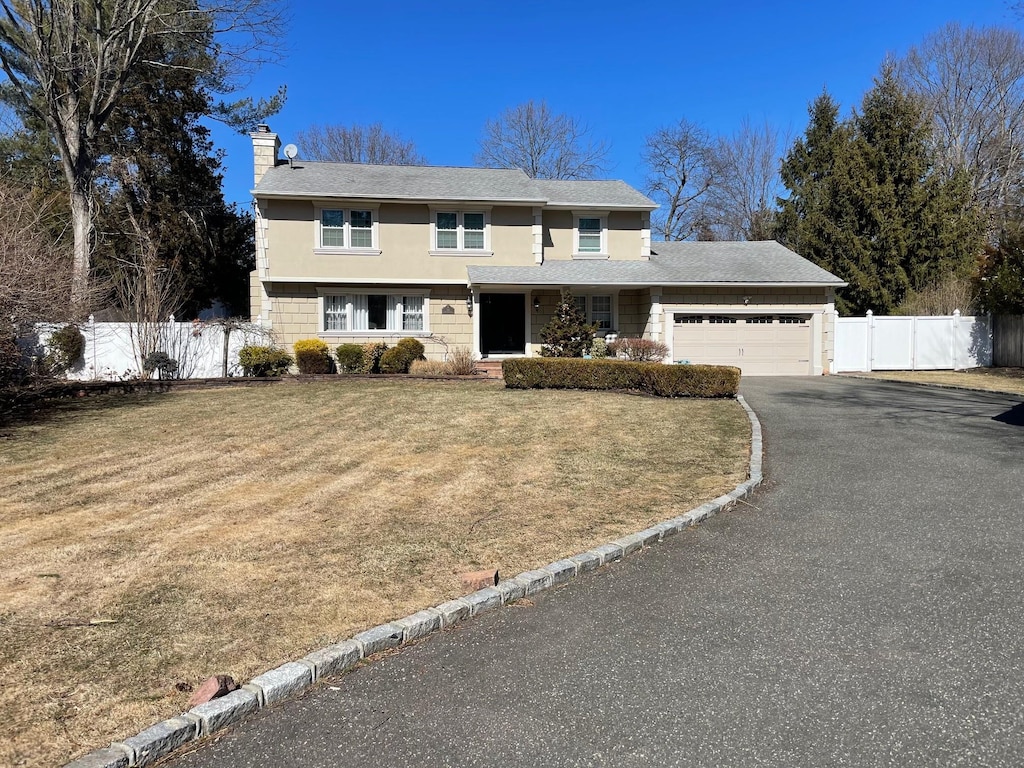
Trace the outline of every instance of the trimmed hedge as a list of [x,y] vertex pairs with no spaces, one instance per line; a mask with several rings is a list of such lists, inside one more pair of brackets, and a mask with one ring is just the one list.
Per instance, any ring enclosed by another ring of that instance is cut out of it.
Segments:
[[270,346],[246,345],[239,350],[239,363],[243,368],[244,376],[261,377],[268,377],[281,376],[287,373],[293,361],[292,357],[283,350]]
[[339,372],[346,373],[358,373],[362,371],[364,367],[364,349],[362,344],[346,343],[338,346],[336,350],[337,361]]
[[734,367],[703,365],[675,365],[607,359],[545,358],[510,358],[503,361],[502,368],[506,387],[519,389],[540,388],[555,388],[605,390],[632,390],[665,397],[699,397],[704,398],[733,397],[737,394],[740,378],[740,370]]
[[293,345],[293,349],[296,366],[302,374],[326,374],[331,372],[332,366],[328,345],[320,339],[304,339],[296,341]]
[[385,373],[408,373],[413,362],[424,358],[424,345],[416,339],[410,337],[401,339],[396,346],[386,350],[380,359],[380,372]]

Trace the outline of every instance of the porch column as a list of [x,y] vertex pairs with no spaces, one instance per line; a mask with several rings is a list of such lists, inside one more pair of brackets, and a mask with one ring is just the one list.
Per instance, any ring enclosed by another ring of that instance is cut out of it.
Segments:
[[480,327],[480,312],[479,295],[470,286],[467,306],[471,307],[472,320],[473,324],[473,353],[474,359],[478,360],[482,359]]

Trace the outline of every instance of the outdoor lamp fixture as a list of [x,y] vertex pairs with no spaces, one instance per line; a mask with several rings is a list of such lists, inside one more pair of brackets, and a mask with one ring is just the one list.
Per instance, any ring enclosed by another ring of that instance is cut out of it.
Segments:
[[533,303],[533,307],[535,311],[539,311],[540,307],[540,302],[539,297],[535,297]]
[[468,315],[472,316],[473,312],[473,298],[472,294],[468,295],[466,301]]
[[747,296],[743,297],[743,302],[744,306],[750,305],[749,304],[750,300],[750,296]]

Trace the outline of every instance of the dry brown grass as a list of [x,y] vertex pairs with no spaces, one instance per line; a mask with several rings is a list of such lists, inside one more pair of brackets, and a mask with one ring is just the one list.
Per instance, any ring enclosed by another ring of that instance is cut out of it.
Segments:
[[[510,576],[663,520],[734,487],[745,475],[750,427],[736,402],[668,400],[603,393],[517,391],[475,382],[341,380],[329,383],[191,392],[71,404],[40,422],[11,427],[0,437],[0,592],[0,764],[41,765],[64,761],[183,710],[188,696],[174,686],[224,672],[241,680],[364,628],[456,596],[459,572],[494,565]],[[113,619],[116,623],[80,627],[91,619]]]
[[1024,395],[1024,369],[1016,368],[976,368],[962,371],[878,371],[863,375],[872,378],[885,380],[953,386]]

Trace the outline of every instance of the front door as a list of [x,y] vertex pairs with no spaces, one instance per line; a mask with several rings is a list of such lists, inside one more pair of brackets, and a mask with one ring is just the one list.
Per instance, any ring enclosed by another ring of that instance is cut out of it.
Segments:
[[525,354],[525,317],[526,295],[519,293],[485,293],[480,295],[480,319],[481,353],[484,357],[500,354]]

